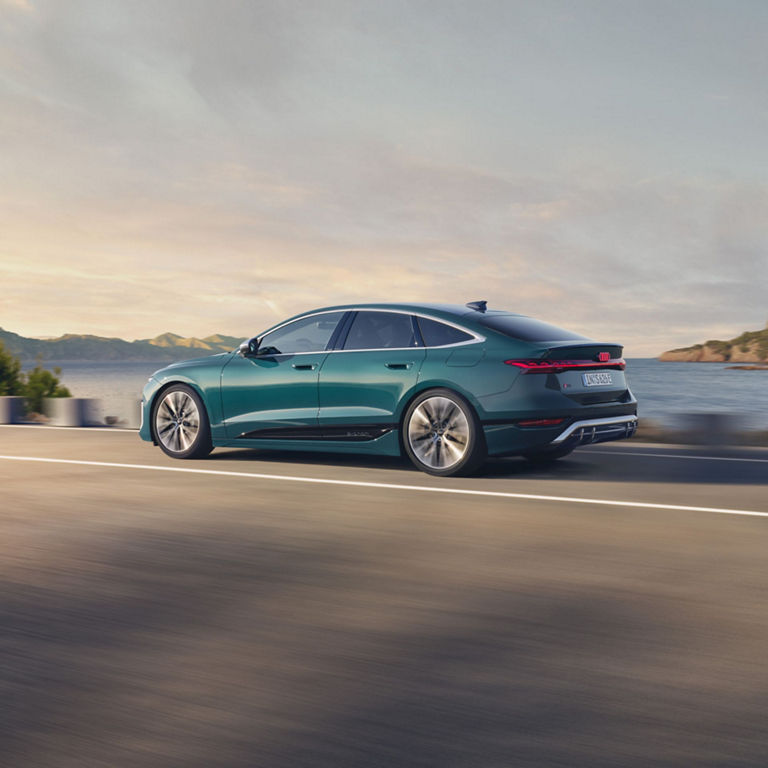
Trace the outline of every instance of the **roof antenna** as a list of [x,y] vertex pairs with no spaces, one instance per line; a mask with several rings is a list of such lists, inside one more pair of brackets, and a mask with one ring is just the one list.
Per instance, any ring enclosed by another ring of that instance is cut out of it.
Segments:
[[481,312],[485,312],[487,307],[487,301],[485,300],[476,301],[468,302],[465,306],[471,309]]

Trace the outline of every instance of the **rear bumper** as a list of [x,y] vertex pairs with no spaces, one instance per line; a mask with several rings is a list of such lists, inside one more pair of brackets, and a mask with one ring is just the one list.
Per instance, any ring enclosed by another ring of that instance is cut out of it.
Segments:
[[580,445],[603,442],[631,437],[636,431],[638,420],[635,415],[619,417],[609,417],[576,421],[569,426],[550,443],[554,446]]
[[[486,422],[482,424],[489,456],[517,455],[549,448],[574,447],[588,444],[629,438],[635,433],[638,422],[636,412],[637,406],[635,402],[591,409],[581,409],[578,414],[570,414],[562,424],[549,427],[521,427],[516,423],[521,419],[499,422]],[[554,417],[556,414],[536,414],[536,417]],[[583,412],[592,409],[591,413]]]

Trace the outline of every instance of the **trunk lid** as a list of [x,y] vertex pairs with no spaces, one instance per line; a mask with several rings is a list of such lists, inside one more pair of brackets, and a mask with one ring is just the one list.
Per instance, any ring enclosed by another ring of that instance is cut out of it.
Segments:
[[622,358],[623,346],[613,343],[601,343],[586,341],[582,343],[564,342],[550,342],[548,346],[541,348],[539,356],[543,359],[557,360],[594,361],[596,365],[600,363],[600,353],[608,353],[611,360],[615,361]]
[[602,403],[622,402],[630,397],[622,358],[623,346],[613,343],[599,343],[587,341],[581,343],[567,342],[550,342],[546,347],[540,348],[539,359],[574,364],[547,376],[547,387],[557,386],[566,397],[582,405],[592,405]]

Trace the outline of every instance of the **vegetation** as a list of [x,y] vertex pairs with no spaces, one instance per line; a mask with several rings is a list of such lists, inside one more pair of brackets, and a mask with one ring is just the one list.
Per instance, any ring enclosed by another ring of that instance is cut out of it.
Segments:
[[743,352],[747,352],[752,345],[756,345],[758,357],[763,361],[768,358],[768,327],[760,331],[744,332],[730,343],[734,346],[738,346]]
[[[734,342],[731,342],[719,340],[708,340],[705,344],[710,350],[716,353],[721,354],[727,358],[730,356],[732,346]],[[747,351],[745,348],[743,351]]]
[[35,368],[27,373],[24,380],[24,394],[28,411],[38,413],[42,412],[42,403],[44,398],[72,397],[70,391],[60,383],[61,368],[55,367],[53,373],[41,367],[39,361]]
[[42,409],[43,398],[71,397],[70,391],[60,384],[61,369],[57,367],[52,372],[43,368],[39,360],[33,370],[25,373],[21,371],[21,361],[5,350],[3,343],[0,340],[0,396],[14,395],[25,397],[26,411],[39,413]]
[[1,341],[0,343],[0,396],[16,396],[22,394],[23,384],[21,377],[21,361],[5,350]]

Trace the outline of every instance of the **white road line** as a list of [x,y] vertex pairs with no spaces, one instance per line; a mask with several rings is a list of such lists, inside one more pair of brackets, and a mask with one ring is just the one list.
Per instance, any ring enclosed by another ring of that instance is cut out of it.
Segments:
[[666,453],[656,453],[633,451],[619,451],[589,450],[584,453],[618,456],[635,456],[665,458],[673,458],[693,460],[722,461],[760,463],[768,463],[768,459],[751,458],[743,457],[724,457],[693,455]]
[[359,481],[253,473],[165,466],[34,457],[0,455],[0,460],[32,462],[156,471],[160,471],[266,480],[397,490],[485,497],[561,502],[649,509],[680,511],[762,517],[768,517],[768,512],[734,509],[613,500],[493,491]]

